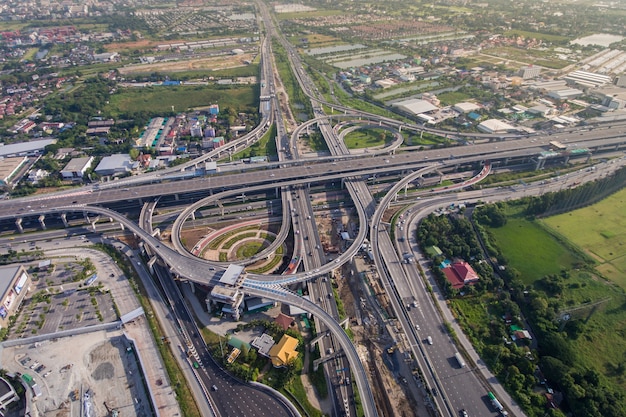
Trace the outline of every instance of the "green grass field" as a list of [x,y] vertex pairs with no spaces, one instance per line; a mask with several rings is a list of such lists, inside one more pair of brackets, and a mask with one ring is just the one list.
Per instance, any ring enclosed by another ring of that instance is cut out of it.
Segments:
[[552,42],[563,42],[568,40],[569,38],[563,36],[544,33],[538,32],[533,32],[514,29],[515,30],[510,30],[504,33],[505,36],[522,36],[526,38],[532,38],[545,41]]
[[626,189],[610,196],[597,204],[567,213],[542,220],[543,225],[555,231],[592,256],[595,260],[599,262],[598,271],[608,279],[626,289],[626,218],[624,214],[626,210]]
[[491,230],[499,247],[503,249],[509,265],[520,272],[522,281],[526,284],[530,284],[546,275],[558,273],[564,269],[569,270],[580,259],[566,247],[561,244],[538,224],[528,220],[517,214],[508,218],[508,223],[503,227]]
[[[626,239],[626,220],[623,215],[626,210],[626,190],[622,190],[595,205],[538,221],[531,221],[520,216],[521,207],[510,208],[508,222],[504,227],[491,230],[499,247],[511,266],[520,271],[522,281],[528,285],[548,274],[557,274],[562,270],[569,271],[563,281],[563,290],[558,297],[558,311],[574,308],[571,312],[573,318],[585,322],[583,331],[578,338],[570,341],[579,359],[584,366],[597,371],[616,387],[626,390],[626,375],[617,369],[626,356],[626,277],[626,254],[623,246]],[[470,328],[486,320],[479,306],[455,301],[453,304],[462,311],[461,320],[466,322],[465,326]],[[573,265],[583,257],[578,251],[585,252],[600,262],[592,269],[584,268],[578,269]],[[583,308],[585,304],[601,301],[605,301],[596,308]],[[470,329],[471,336],[476,337]]]
[[[349,149],[358,149],[384,145],[385,141],[381,137],[382,134],[388,132],[382,129],[373,129],[365,128],[348,133],[344,138],[344,142]],[[392,138],[392,134],[390,132],[388,137]]]
[[191,108],[210,105],[218,102],[221,108],[232,107],[238,111],[252,110],[256,108],[258,99],[255,94],[255,88],[250,86],[226,88],[208,85],[210,86],[184,86],[164,87],[158,86],[141,88],[125,89],[111,96],[109,104],[106,109],[114,118],[124,113],[144,111],[151,112],[170,112],[174,106],[175,111],[184,111]]
[[442,105],[452,105],[471,99],[471,96],[462,92],[456,91],[450,91],[442,93],[437,96],[440,101]]

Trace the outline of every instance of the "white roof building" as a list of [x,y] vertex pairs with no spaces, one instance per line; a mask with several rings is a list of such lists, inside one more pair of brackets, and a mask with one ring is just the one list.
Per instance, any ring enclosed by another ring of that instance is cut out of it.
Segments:
[[418,114],[427,113],[438,109],[439,108],[426,100],[420,99],[411,99],[392,104],[396,107],[409,113]]
[[529,89],[534,90],[539,90],[550,91],[559,90],[567,88],[567,82],[564,80],[551,80],[549,81],[539,81],[529,84]]
[[5,145],[0,143],[0,157],[13,156],[19,156],[26,155],[34,153],[39,153],[48,145],[56,143],[58,141],[55,139],[44,139],[40,140],[18,143]]
[[26,294],[30,289],[30,277],[25,268],[21,265],[0,266],[0,328],[7,327],[9,321],[8,317],[12,315],[19,307]]
[[74,158],[70,160],[61,172],[63,179],[70,180],[82,180],[85,173],[91,166],[93,162],[94,158],[91,156],[88,157]]
[[526,111],[529,113],[539,115],[544,117],[552,112],[552,108],[549,107],[543,104],[541,104],[531,107]]
[[453,108],[456,111],[460,113],[468,113],[474,111],[480,110],[480,106],[474,103],[468,102],[462,102],[454,105]]
[[103,176],[121,174],[130,172],[134,168],[134,164],[132,160],[128,154],[115,154],[103,158],[95,169],[96,174]]
[[585,71],[578,70],[572,72],[568,74],[563,78],[569,82],[578,84],[584,87],[592,87],[596,88],[604,85],[612,83],[612,77],[606,75],[589,72]]
[[25,156],[21,157],[16,157],[0,158],[0,186],[13,186],[16,181],[18,180],[17,175],[20,170],[24,164],[28,163],[28,158]]
[[219,280],[219,282],[225,284],[229,285],[234,286],[235,284],[240,278],[244,270],[244,267],[239,265],[234,264],[230,264]]
[[395,81],[394,81],[390,79],[382,79],[374,82],[375,85],[381,88],[385,89],[393,86],[396,85]]
[[487,133],[503,133],[511,131],[517,130],[515,127],[503,121],[495,119],[489,119],[482,122],[476,127],[481,131]]
[[274,340],[268,333],[264,333],[260,336],[258,336],[252,341],[251,345],[257,349],[258,353],[266,357],[269,357],[269,352],[271,348],[276,344]]
[[578,89],[572,88],[568,88],[564,89],[558,90],[548,92],[548,97],[553,98],[557,100],[564,100],[577,98],[583,94],[583,91]]

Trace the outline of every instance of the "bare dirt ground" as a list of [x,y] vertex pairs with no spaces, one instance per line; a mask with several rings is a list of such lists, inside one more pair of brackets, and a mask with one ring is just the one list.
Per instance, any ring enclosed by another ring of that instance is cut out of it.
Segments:
[[[346,316],[350,317],[350,329],[352,330],[354,343],[365,366],[375,397],[378,409],[383,411],[382,415],[409,417],[416,415],[416,408],[394,376],[386,366],[380,366],[383,362],[384,347],[388,343],[386,339],[380,337],[380,330],[378,325],[364,325],[361,320],[355,318],[367,316],[367,311],[363,310],[364,304],[359,301],[364,298],[360,293],[361,284],[358,280],[358,275],[351,274],[350,267],[345,266],[335,271],[333,283],[337,286],[338,293],[343,304]],[[355,223],[355,219],[343,213],[340,215],[336,213],[318,216],[317,223],[322,244],[326,247],[342,248],[345,243],[341,241],[338,233],[343,230],[350,229],[350,225]]]
[[252,62],[257,54],[250,53],[238,55],[230,55],[218,57],[198,58],[193,59],[149,64],[141,64],[124,66],[118,69],[121,74],[142,73],[163,72],[178,72],[194,70],[218,70],[246,66],[246,62]]
[[[103,416],[109,415],[108,409],[122,409],[123,416],[148,416],[151,412],[141,406],[149,404],[134,354],[125,350],[131,345],[119,330],[109,332],[102,331],[79,335],[75,335],[70,338],[55,339],[22,346],[3,348],[0,359],[4,368],[14,372],[31,375],[43,393],[33,404],[37,409],[39,416],[54,417],[65,417],[81,415],[81,401],[85,392],[91,389],[91,405],[94,411],[92,415]],[[36,362],[47,367],[38,373],[29,367]],[[28,362],[21,364],[28,358]]]
[[104,45],[104,48],[108,51],[135,50],[133,49],[146,49],[155,47],[160,44],[167,43],[182,43],[186,41],[184,40],[161,42],[153,41],[145,39],[144,40],[121,42],[116,42]]

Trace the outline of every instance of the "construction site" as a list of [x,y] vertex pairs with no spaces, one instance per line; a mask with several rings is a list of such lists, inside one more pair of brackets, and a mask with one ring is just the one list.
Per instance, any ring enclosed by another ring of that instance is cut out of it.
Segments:
[[133,344],[128,341],[120,329],[111,331],[98,331],[24,345],[3,348],[0,359],[6,369],[29,377],[21,377],[26,381],[31,380],[39,388],[32,390],[31,416],[50,417],[147,417],[153,414]]

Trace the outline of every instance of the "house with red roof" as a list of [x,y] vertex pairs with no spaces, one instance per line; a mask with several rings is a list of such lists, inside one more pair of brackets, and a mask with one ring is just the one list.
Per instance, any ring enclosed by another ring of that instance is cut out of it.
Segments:
[[276,324],[286,331],[287,330],[294,324],[294,318],[290,316],[280,313],[274,320]]
[[478,281],[480,277],[466,261],[460,260],[456,260],[443,269],[445,276],[455,289],[460,289],[466,285],[470,285]]

